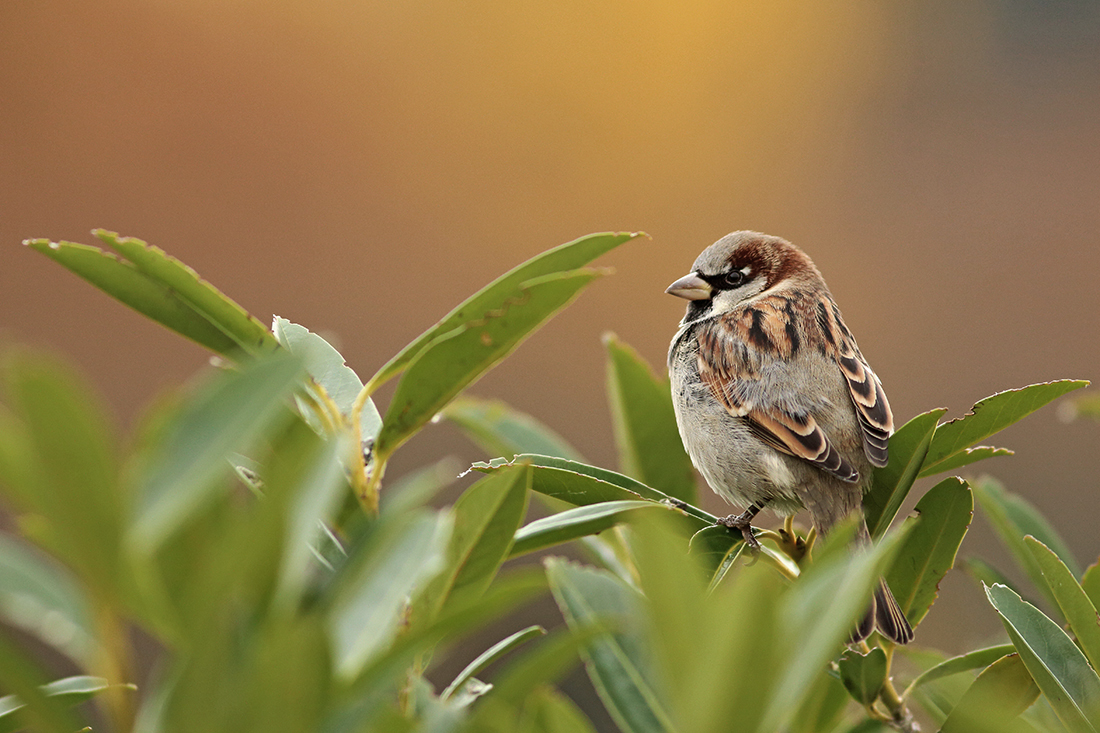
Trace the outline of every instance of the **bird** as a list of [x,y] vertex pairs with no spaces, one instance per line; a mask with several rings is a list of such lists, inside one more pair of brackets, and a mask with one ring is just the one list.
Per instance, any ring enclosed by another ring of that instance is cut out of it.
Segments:
[[[850,514],[860,513],[856,543],[865,545],[871,542],[862,513],[862,496],[871,486],[873,467],[886,466],[894,419],[882,385],[862,354],[818,268],[802,250],[785,239],[753,231],[736,231],[723,237],[700,253],[689,274],[672,283],[665,292],[688,300],[686,312],[669,347],[668,365],[675,416],[682,441],[691,461],[712,489],[730,503],[747,507],[743,513],[722,518],[718,523],[740,530],[752,549],[759,549],[750,521],[766,506],[783,516],[805,508],[821,536]],[[874,628],[897,644],[909,643],[913,630],[885,581],[878,580],[869,609],[850,638],[853,642],[866,639]]]

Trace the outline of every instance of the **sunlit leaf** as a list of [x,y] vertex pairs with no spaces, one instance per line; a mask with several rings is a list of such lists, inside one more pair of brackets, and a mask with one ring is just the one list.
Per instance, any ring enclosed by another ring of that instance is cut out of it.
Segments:
[[626,233],[600,233],[586,236],[541,253],[504,274],[461,303],[436,324],[410,343],[381,368],[371,381],[377,387],[405,369],[431,342],[471,321],[482,319],[504,308],[522,292],[522,285],[536,278],[576,270],[587,265],[600,255],[641,235]]
[[923,471],[925,475],[937,472],[948,460],[1021,419],[1068,392],[1087,386],[1089,382],[1082,380],[1059,380],[1001,392],[977,402],[969,414],[939,426],[928,450]]
[[509,459],[518,454],[531,453],[575,460],[583,460],[579,453],[560,436],[545,425],[525,413],[521,412],[501,401],[480,399],[465,395],[457,398],[444,408],[441,414],[459,427],[490,456],[502,456]]
[[1095,670],[1100,668],[1100,618],[1094,605],[1067,567],[1050,549],[1033,537],[1026,536],[1024,543],[1037,562],[1047,586],[1054,597],[1078,643]]
[[953,657],[931,667],[922,673],[910,683],[908,690],[912,690],[941,678],[967,671],[986,667],[1006,655],[1014,653],[1015,649],[1011,644],[1006,644],[977,650]]
[[519,529],[516,533],[510,556],[514,557],[591,535],[628,521],[641,510],[670,510],[666,505],[647,501],[611,501],[577,507],[533,521]]
[[494,662],[526,642],[530,640],[546,634],[546,630],[539,625],[532,625],[510,635],[492,646],[468,664],[440,695],[441,699],[446,700],[454,694],[468,681]]

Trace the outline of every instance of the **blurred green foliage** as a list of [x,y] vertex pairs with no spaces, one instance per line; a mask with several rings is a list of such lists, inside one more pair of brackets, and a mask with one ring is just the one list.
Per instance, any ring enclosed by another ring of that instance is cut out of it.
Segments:
[[[921,498],[912,517],[893,521],[916,479],[1011,452],[975,444],[1085,382],[1065,380],[1000,393],[978,403],[971,415],[940,425],[941,409],[919,415],[899,429],[864,505],[876,545],[862,554],[848,551],[855,526],[841,526],[808,553],[780,533],[764,532],[761,555],[745,563],[742,540],[697,506],[694,480],[675,428],[668,387],[629,346],[608,335],[608,391],[622,473],[585,464],[576,450],[531,417],[462,392],[601,274],[588,263],[637,235],[597,234],[561,246],[523,264],[477,292],[363,383],[332,346],[305,328],[276,317],[271,332],[187,267],[141,241],[98,232],[110,252],[72,243],[29,242],[31,246],[128,305],[222,355],[222,366],[155,407],[130,438],[121,436],[88,386],[69,367],[41,354],[12,348],[0,367],[0,492],[17,522],[0,538],[0,730],[73,731],[90,724],[120,731],[506,731],[582,733],[596,727],[554,684],[581,659],[610,717],[623,732],[916,730],[915,716],[946,731],[1100,730],[1100,637],[1096,625],[1100,577],[1095,564],[1082,574],[1063,541],[1033,507],[988,479],[945,478]],[[1053,618],[1001,583],[987,587],[991,610],[1002,619],[1010,643],[946,659],[935,650],[906,649],[906,672],[893,669],[898,649],[880,637],[852,646],[845,644],[879,577],[886,576],[915,627],[925,618],[971,524],[975,493],[986,516],[1047,603]],[[434,466],[384,485],[386,460],[439,413],[496,456],[472,468],[484,474],[452,505],[436,509],[427,502],[449,478]],[[558,631],[507,628],[516,606],[549,592],[566,622]],[[439,691],[428,681],[438,664],[475,633],[500,638]],[[543,568],[506,564],[509,558],[577,541],[585,563],[546,555]],[[33,644],[51,647],[81,674],[54,681]],[[139,678],[134,630],[156,642],[153,671]],[[370,398],[375,387],[393,377],[400,380],[384,416]],[[527,521],[530,498],[538,497],[548,516]]]

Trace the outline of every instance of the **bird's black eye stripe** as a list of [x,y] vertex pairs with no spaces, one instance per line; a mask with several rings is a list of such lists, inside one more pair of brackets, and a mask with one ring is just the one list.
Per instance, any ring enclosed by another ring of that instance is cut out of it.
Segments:
[[743,271],[739,270],[733,270],[729,272],[715,275],[701,275],[699,276],[717,290],[730,290],[742,286],[749,279]]

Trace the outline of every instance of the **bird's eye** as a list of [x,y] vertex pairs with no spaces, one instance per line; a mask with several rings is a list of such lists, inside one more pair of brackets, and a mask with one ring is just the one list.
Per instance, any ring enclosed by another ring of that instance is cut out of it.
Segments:
[[745,282],[746,276],[741,270],[735,270],[724,275],[723,282],[727,287],[734,288],[738,287]]

